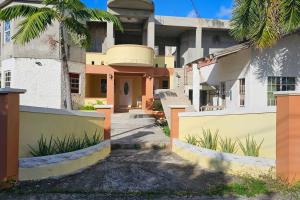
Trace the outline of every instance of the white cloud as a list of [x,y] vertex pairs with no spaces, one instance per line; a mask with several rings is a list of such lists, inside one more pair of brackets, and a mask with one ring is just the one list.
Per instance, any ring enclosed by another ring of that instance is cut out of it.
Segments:
[[232,8],[230,7],[228,8],[224,6],[221,6],[216,16],[220,18],[225,18],[223,17],[227,18],[231,18],[232,14]]
[[194,9],[190,11],[187,15],[187,17],[192,18],[197,18],[198,16],[197,17],[197,13]]

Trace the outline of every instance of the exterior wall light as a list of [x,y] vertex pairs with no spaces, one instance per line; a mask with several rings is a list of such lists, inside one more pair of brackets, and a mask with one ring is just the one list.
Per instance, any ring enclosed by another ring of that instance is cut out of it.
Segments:
[[113,75],[111,74],[109,74],[109,78],[112,79],[113,79]]

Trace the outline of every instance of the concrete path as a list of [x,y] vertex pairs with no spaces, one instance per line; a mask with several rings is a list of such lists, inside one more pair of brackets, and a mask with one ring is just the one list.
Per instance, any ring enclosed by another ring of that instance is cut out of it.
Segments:
[[114,147],[130,148],[139,147],[146,148],[150,148],[153,146],[161,146],[161,147],[169,145],[170,140],[163,132],[160,127],[155,124],[155,119],[150,115],[146,114],[141,110],[132,110],[128,113],[117,113],[112,115],[112,143]]
[[[248,198],[241,198],[228,196],[220,197],[214,197],[186,195],[179,195],[185,192],[191,192],[202,193],[213,187],[217,187],[225,183],[230,182],[233,178],[220,173],[215,173],[207,171],[182,159],[176,155],[166,150],[152,150],[117,150],[113,151],[111,156],[98,164],[78,174],[55,180],[46,180],[38,182],[31,182],[21,183],[14,194],[0,194],[0,200],[21,200],[30,199],[34,200],[41,199],[45,200],[60,199],[83,199],[87,200],[94,199],[159,199],[163,200],[172,199],[178,200],[185,199],[211,199],[243,200]],[[260,198],[251,198],[254,199],[271,199],[266,197]]]

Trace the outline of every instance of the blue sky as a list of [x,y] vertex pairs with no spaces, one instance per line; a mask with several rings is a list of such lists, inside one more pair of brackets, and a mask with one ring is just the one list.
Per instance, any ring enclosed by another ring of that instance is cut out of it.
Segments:
[[[205,18],[209,18],[228,19],[231,17],[231,13],[233,2],[233,0],[194,0],[195,3],[200,16],[200,17]],[[193,17],[197,16],[192,4],[190,0],[154,0],[156,7],[155,11],[156,15],[181,16],[188,16]],[[92,7],[100,8],[102,9],[106,9],[106,0],[83,0],[87,6]]]

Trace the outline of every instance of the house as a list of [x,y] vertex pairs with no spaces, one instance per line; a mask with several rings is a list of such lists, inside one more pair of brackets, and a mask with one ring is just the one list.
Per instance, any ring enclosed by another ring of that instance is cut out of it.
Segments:
[[[300,37],[299,33],[294,33],[284,37],[273,47],[265,49],[258,49],[253,47],[248,43],[239,44],[201,58],[192,63],[197,66],[193,72],[197,78],[193,80],[195,91],[193,91],[194,96],[194,104],[195,108],[201,111],[224,110],[231,112],[254,112],[275,111],[276,105],[276,99],[273,92],[284,91],[300,91],[300,64],[299,60],[300,56],[300,49],[299,45]],[[198,90],[201,92],[196,92]]]
[[[75,109],[84,104],[103,103],[113,105],[115,109],[120,111],[134,108],[151,109],[154,89],[174,89],[183,90],[183,66],[199,58],[237,43],[229,34],[229,21],[222,20],[181,17],[159,16],[154,14],[155,6],[152,0],[109,0],[107,4],[109,12],[117,16],[123,24],[124,32],[117,30],[112,23],[97,21],[87,21],[92,40],[90,48],[84,49],[77,47],[68,39],[67,51],[69,63],[72,98]],[[60,54],[57,42],[59,38],[58,29],[58,22],[54,23],[42,36],[23,46],[13,43],[11,38],[16,32],[18,21],[7,21],[2,23],[3,30],[1,48],[1,87],[25,88],[28,92],[21,96],[21,104],[25,105],[58,108],[65,108],[64,92]],[[39,4],[39,0],[32,1],[0,0],[0,8],[18,3]]]

